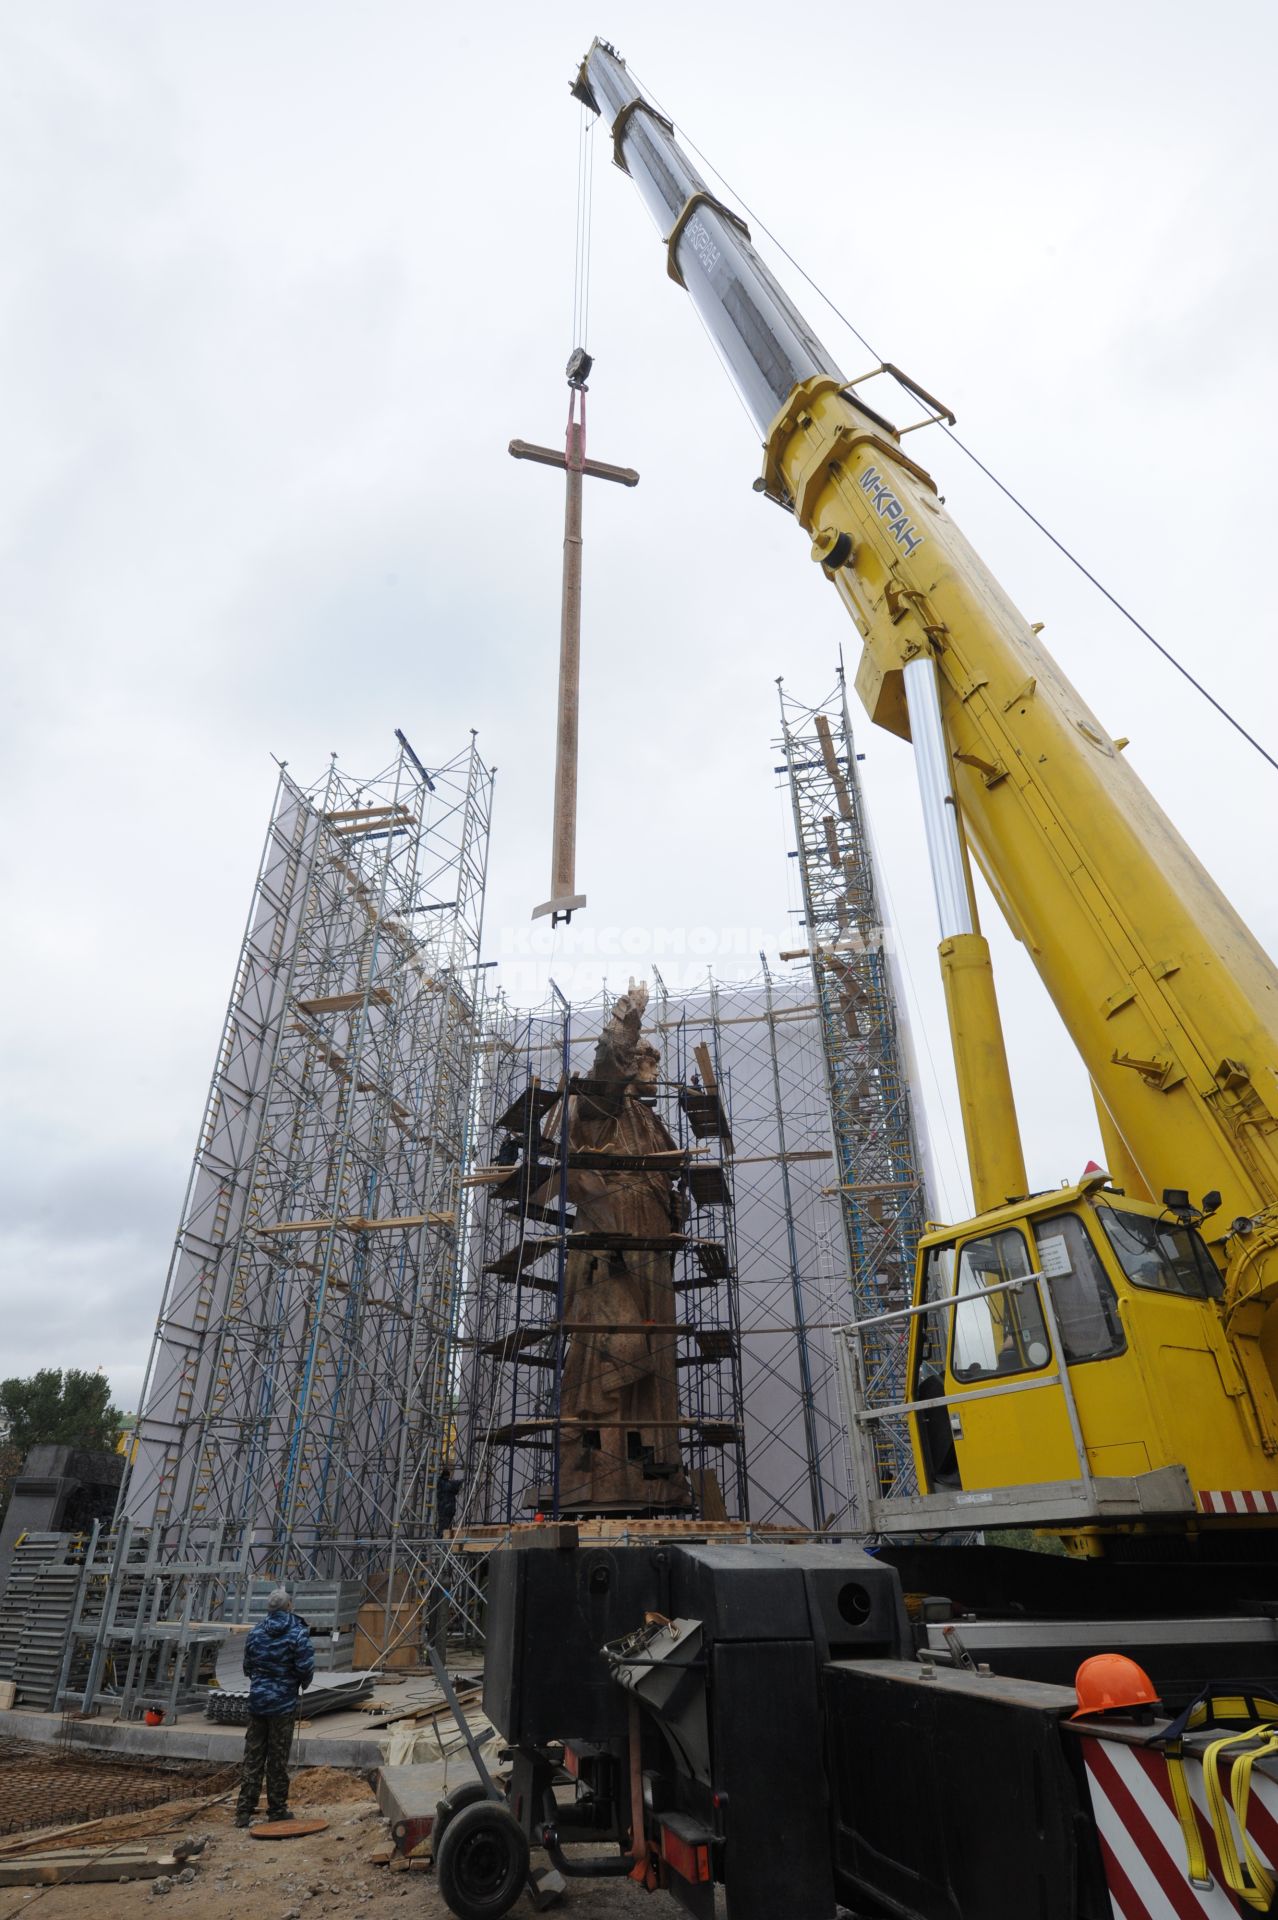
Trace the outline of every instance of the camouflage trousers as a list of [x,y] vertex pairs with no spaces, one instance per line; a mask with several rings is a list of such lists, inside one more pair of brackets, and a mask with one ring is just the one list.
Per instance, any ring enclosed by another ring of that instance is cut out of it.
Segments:
[[289,1781],[287,1765],[296,1719],[293,1710],[273,1715],[248,1717],[240,1788],[236,1811],[238,1817],[246,1818],[256,1811],[265,1773],[269,1813],[275,1817],[287,1810]]

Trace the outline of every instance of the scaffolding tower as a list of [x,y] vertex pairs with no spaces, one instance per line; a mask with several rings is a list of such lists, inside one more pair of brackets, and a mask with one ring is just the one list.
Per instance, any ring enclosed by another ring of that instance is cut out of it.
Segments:
[[373,779],[351,779],[333,762],[320,782],[303,788],[282,768],[149,1362],[138,1424],[118,1508],[119,1534],[145,1532],[152,1561],[295,1579],[394,1579],[435,1534],[435,1492],[451,1429],[450,1359],[465,1242],[462,1179],[482,1009],[478,969],[493,779],[474,743],[429,773],[401,734],[395,759]]
[[[841,668],[836,692],[817,707],[802,706],[780,689],[783,765],[792,804],[807,940],[820,1024],[850,1290],[843,1317],[864,1320],[909,1306],[916,1246],[929,1211],[921,1130],[914,1108],[908,1065],[908,1037],[893,968]],[[865,1327],[851,1351],[859,1355],[861,1377],[853,1382],[854,1416],[860,1409],[906,1400],[907,1320]],[[908,1436],[897,1423],[875,1420],[863,1429],[881,1494],[901,1496],[917,1490]]]

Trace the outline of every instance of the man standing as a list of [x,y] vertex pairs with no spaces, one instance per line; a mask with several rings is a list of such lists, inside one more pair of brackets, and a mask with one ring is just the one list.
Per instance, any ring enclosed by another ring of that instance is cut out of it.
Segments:
[[250,1680],[249,1713],[235,1825],[247,1828],[256,1809],[265,1772],[269,1819],[289,1819],[287,1762],[301,1690],[309,1686],[314,1672],[314,1656],[306,1621],[291,1611],[290,1594],[281,1586],[269,1594],[267,1618],[251,1631],[245,1645],[243,1668]]

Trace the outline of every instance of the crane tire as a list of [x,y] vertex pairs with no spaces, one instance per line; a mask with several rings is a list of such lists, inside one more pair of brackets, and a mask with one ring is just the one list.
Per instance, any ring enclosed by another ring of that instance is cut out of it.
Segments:
[[530,1851],[528,1836],[508,1808],[487,1798],[456,1810],[447,1823],[435,1859],[439,1890],[450,1912],[460,1920],[502,1920],[520,1896],[528,1878]]

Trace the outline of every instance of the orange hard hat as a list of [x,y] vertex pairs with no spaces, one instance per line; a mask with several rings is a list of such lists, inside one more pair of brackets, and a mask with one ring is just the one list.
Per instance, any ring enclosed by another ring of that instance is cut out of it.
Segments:
[[1134,1660],[1117,1652],[1092,1655],[1082,1663],[1076,1673],[1076,1692],[1079,1704],[1071,1718],[1076,1719],[1094,1714],[1159,1703],[1159,1698],[1148,1675]]

